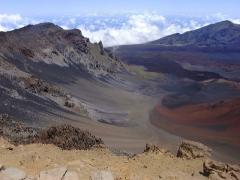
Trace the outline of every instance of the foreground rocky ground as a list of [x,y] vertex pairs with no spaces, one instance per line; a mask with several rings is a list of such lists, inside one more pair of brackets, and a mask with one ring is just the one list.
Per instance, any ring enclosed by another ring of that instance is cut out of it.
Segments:
[[0,150],[1,156],[0,161],[1,165],[0,178],[2,180],[19,180],[23,179],[54,180],[63,180],[94,179],[94,180],[133,179],[206,179],[210,176],[210,179],[239,179],[239,166],[234,166],[222,163],[218,163],[210,160],[205,161],[204,158],[187,160],[182,158],[178,158],[167,151],[152,147],[143,153],[131,157],[127,156],[119,156],[112,154],[107,148],[95,148],[91,150],[72,150],[70,151],[62,150],[52,145],[37,144],[14,146],[1,138],[0,143]]
[[53,145],[33,144],[25,146],[21,145],[17,147],[12,145],[5,140],[1,139],[0,146],[0,155],[1,153],[0,163],[4,165],[5,169],[1,167],[0,179],[16,176],[16,178],[11,178],[19,180],[28,177],[28,179],[39,179],[43,180],[64,179],[100,179],[139,179],[204,179],[205,177],[198,172],[203,172],[203,159],[198,159],[189,161],[178,158],[167,152],[162,150],[149,151],[132,157],[124,156],[118,156],[111,153],[108,149],[102,148],[95,148],[91,150],[74,150],[68,151],[62,150]]
[[[63,130],[61,135],[53,136],[52,131],[53,127],[45,131],[48,135],[45,140],[39,143],[23,145],[18,140],[18,145],[14,145],[8,141],[10,138],[0,138],[0,180],[78,180],[82,179],[101,180],[139,180],[144,179],[148,180],[163,179],[178,179],[182,180],[193,179],[232,179],[236,180],[240,179],[240,166],[217,162],[209,159],[211,155],[212,150],[206,146],[200,143],[189,141],[184,141],[180,146],[176,156],[166,150],[161,149],[157,146],[153,145],[147,145],[143,153],[139,154],[130,154],[123,152],[116,152],[112,151],[103,145],[101,139],[94,144],[87,146],[78,146],[78,144],[88,144],[89,138],[94,136],[84,134],[78,129],[68,126],[68,138]],[[81,135],[82,139],[76,138],[73,132],[77,132]],[[59,132],[64,126],[59,127],[55,127],[55,132]],[[61,146],[55,142],[57,138],[61,139]],[[74,146],[69,146],[69,142],[75,142]],[[67,148],[62,144],[68,144]]]

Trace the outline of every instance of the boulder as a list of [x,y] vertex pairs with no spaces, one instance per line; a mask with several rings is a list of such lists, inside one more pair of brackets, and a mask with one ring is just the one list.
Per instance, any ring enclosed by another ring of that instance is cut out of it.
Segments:
[[91,180],[114,180],[114,178],[111,171],[98,171],[94,172],[91,176]]
[[66,100],[64,104],[64,106],[69,107],[67,108],[72,108],[76,105],[75,104],[74,102],[70,100]]
[[215,161],[211,160],[206,160],[203,165],[203,171],[205,175],[211,179],[220,179],[218,180],[225,179],[240,180],[240,166],[236,165],[233,165],[225,163]]
[[177,153],[177,157],[187,159],[191,159],[202,158],[211,156],[211,154],[212,150],[208,147],[205,145],[201,143],[187,140],[184,140],[180,146]]
[[3,180],[22,180],[26,178],[26,173],[23,171],[17,168],[9,167],[11,168],[2,168],[2,170],[0,172],[0,179]]

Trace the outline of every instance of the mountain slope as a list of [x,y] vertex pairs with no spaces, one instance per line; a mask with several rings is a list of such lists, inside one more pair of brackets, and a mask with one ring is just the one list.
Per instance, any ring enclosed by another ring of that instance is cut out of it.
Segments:
[[240,26],[229,21],[225,21],[214,24],[192,31],[187,32],[183,34],[175,34],[162,38],[158,40],[143,44],[129,45],[121,46],[112,48],[119,57],[126,63],[144,66],[149,71],[172,74],[178,77],[184,77],[196,80],[200,80],[218,78],[227,78],[235,81],[239,81],[240,70],[239,72],[240,64]]
[[20,29],[15,30],[8,32],[0,32],[0,95],[0,113],[7,113],[15,117],[20,117],[31,123],[38,123],[34,120],[40,119],[40,113],[44,115],[51,113],[56,110],[62,113],[70,112],[75,110],[82,115],[86,116],[86,110],[82,101],[72,96],[72,92],[68,92],[61,86],[77,82],[80,77],[94,84],[101,78],[115,78],[115,73],[124,70],[123,63],[104,50],[102,43],[91,43],[88,38],[83,37],[80,30],[75,29],[71,30],[65,30],[51,23],[43,23],[35,25],[29,25]]
[[121,69],[121,63],[115,59],[109,56],[103,49],[102,43],[96,44],[91,43],[88,38],[83,37],[81,31],[76,29],[70,30],[65,30],[51,23],[43,23],[35,25],[31,25],[15,30],[8,32],[0,32],[0,41],[1,45],[0,50],[0,57],[5,60],[9,62],[15,62],[12,64],[18,64],[19,67],[26,66],[21,70],[28,71],[26,64],[30,66],[30,63],[43,63],[51,65],[57,65],[61,67],[76,67],[91,73],[95,75],[107,74],[109,72],[115,72]]
[[218,23],[209,25],[199,29],[180,34],[179,33],[168,36],[152,42],[149,43],[151,44],[167,46],[186,46],[207,47],[225,47],[238,48],[239,50],[240,44],[240,25],[232,23],[233,22],[227,21],[223,21]]

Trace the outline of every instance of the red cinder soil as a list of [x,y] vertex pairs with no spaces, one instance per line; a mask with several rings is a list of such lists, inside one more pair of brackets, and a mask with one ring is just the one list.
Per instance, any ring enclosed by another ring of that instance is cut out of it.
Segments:
[[209,140],[219,140],[220,142],[224,142],[236,145],[240,145],[240,97],[232,100],[222,101],[216,103],[212,103],[192,105],[188,105],[175,108],[168,108],[160,105],[155,108],[155,116],[152,120],[152,123],[173,133],[183,135],[192,135],[199,136],[205,138]]

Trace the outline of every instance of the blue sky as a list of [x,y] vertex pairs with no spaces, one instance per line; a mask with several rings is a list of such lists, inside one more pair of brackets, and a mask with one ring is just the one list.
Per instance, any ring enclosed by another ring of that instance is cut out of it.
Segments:
[[25,15],[72,15],[86,13],[120,13],[128,11],[135,11],[139,12],[144,11],[156,11],[164,15],[187,15],[191,16],[200,15],[204,15],[212,13],[222,13],[227,14],[233,16],[237,16],[240,9],[240,0],[123,0],[119,1],[115,0],[0,0],[0,12],[10,14],[15,13],[19,13]]
[[0,31],[7,31],[22,27],[29,24],[35,24],[43,22],[51,22],[56,24],[65,29],[69,29],[76,28],[81,30],[84,36],[89,37],[92,42],[97,42],[101,40],[105,46],[142,43],[149,41],[158,39],[164,36],[176,33],[181,33],[192,30],[214,23],[225,20],[230,20],[235,23],[240,24],[240,0],[123,0],[119,1],[115,0],[0,0]]

